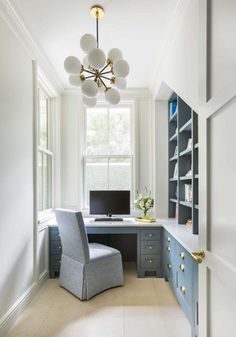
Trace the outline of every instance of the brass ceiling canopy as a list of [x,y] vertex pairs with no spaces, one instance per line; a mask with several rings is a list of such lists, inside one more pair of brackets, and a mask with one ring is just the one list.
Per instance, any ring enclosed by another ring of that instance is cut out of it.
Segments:
[[90,12],[91,16],[95,18],[96,19],[102,19],[104,15],[104,10],[102,6],[98,5],[95,5],[91,7]]

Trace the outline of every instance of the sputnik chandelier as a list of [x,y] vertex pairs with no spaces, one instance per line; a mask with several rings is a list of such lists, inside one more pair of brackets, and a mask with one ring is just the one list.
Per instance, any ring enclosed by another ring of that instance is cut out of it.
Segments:
[[109,51],[107,59],[103,50],[99,48],[99,36],[98,25],[99,21],[104,15],[104,11],[101,6],[95,5],[90,9],[90,13],[96,20],[96,38],[91,34],[85,34],[81,37],[80,44],[81,48],[86,54],[81,63],[77,57],[73,56],[68,56],[64,62],[64,67],[69,76],[69,82],[74,86],[80,87],[83,95],[82,100],[84,105],[88,107],[92,107],[96,105],[97,101],[97,94],[105,91],[105,97],[106,101],[114,105],[118,104],[120,100],[120,94],[117,88],[122,90],[126,88],[126,77],[129,73],[129,65],[123,58],[122,52],[118,48],[114,48]]

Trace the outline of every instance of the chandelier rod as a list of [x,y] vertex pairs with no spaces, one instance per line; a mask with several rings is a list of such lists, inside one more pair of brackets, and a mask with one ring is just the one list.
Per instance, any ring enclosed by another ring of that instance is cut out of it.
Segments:
[[97,10],[96,15],[96,30],[97,44],[97,48],[99,48],[99,35],[98,26],[99,14]]
[[100,76],[100,80],[106,89],[108,89],[108,88]]

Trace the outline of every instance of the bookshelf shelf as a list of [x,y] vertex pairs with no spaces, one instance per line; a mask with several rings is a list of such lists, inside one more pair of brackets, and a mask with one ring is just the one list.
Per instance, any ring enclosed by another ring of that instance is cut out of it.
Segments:
[[179,131],[180,133],[185,132],[191,132],[192,126],[192,119],[189,119],[180,129]]
[[180,177],[180,180],[183,181],[191,181],[192,179],[192,175],[188,175],[190,176],[184,176]]
[[[169,151],[169,217],[175,218],[177,213],[178,223],[181,224],[185,224],[191,220],[192,224],[191,228],[193,234],[198,234],[198,177],[199,179],[198,170],[198,119],[197,114],[179,97],[174,92],[169,101],[169,129],[168,141]],[[173,104],[176,104],[176,112],[171,115]],[[183,200],[192,200],[192,202],[187,202]]]
[[188,148],[186,149],[180,153],[180,156],[191,155],[192,153],[192,148]]
[[182,201],[180,201],[180,204],[184,206],[192,208],[193,204],[193,203]]
[[175,141],[177,141],[177,136],[178,136],[176,132],[169,140],[170,142]]
[[168,160],[170,161],[177,161],[178,157],[177,156],[173,156],[173,157]]

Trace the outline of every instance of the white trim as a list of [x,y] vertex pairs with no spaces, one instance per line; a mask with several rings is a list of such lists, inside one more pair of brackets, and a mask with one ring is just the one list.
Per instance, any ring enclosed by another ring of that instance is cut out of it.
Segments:
[[57,92],[60,93],[64,90],[64,87],[61,80],[58,75],[48,58],[38,45],[29,30],[26,26],[14,7],[9,0],[0,1],[0,14],[9,26],[14,33],[16,37],[21,44],[24,48],[29,57],[33,60],[37,60],[38,63],[43,71],[47,75]]
[[33,299],[42,287],[48,278],[48,273],[45,273],[41,278],[38,283],[34,282],[22,295],[10,308],[0,319],[0,337],[4,337],[5,335],[8,331],[13,325],[17,319],[22,313],[26,307]]

